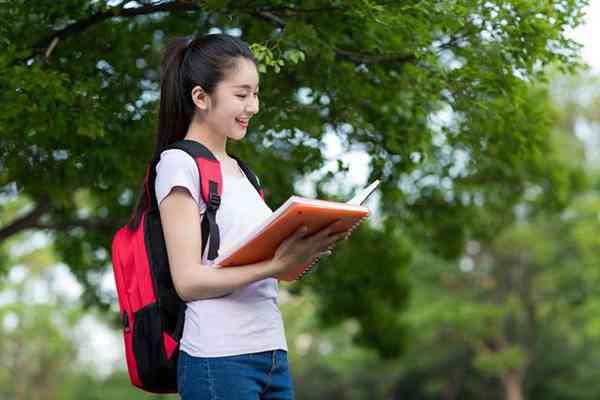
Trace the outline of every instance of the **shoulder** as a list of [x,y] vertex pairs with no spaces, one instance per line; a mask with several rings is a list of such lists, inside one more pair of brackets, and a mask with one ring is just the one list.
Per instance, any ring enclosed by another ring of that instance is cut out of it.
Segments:
[[192,171],[198,174],[197,167],[193,158],[189,154],[182,150],[178,149],[169,149],[161,152],[160,158],[157,167],[157,172],[162,169],[184,169]]
[[199,173],[195,161],[189,154],[182,150],[176,149],[169,149],[161,152],[160,159],[156,166],[156,172],[155,189],[157,200],[159,204],[173,189],[178,190],[177,187],[185,189],[190,193],[195,201],[200,206],[204,205],[199,195]]

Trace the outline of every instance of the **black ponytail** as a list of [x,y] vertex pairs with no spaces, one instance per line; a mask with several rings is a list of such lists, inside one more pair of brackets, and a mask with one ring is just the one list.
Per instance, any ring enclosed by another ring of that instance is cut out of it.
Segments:
[[[168,41],[162,58],[160,76],[160,102],[155,147],[152,160],[157,159],[165,147],[184,138],[194,115],[196,108],[191,96],[191,89],[198,85],[209,95],[213,94],[218,83],[225,79],[227,73],[235,68],[240,57],[251,60],[258,68],[258,63],[254,55],[245,43],[237,37],[221,33],[217,34],[209,34],[191,39],[187,37],[174,37]],[[137,202],[128,225],[132,229],[136,229],[140,222],[142,214],[148,206],[148,195],[145,190],[143,179],[139,192]]]

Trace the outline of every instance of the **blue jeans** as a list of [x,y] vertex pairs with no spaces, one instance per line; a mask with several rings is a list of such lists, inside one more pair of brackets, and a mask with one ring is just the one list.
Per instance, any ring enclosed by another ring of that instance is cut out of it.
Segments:
[[262,352],[230,356],[216,357],[193,357],[183,351],[179,352],[178,366],[177,371],[178,389],[182,400],[288,400],[293,399],[293,390],[291,377],[288,366],[287,352],[283,350],[272,350]]

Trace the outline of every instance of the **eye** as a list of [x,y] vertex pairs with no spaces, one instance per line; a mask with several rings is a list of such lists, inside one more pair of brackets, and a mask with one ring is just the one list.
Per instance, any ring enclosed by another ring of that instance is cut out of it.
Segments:
[[[247,95],[243,94],[244,95],[240,94],[239,95],[235,95],[239,98],[243,99],[247,97]],[[253,94],[257,97],[259,97],[259,93],[257,92]]]

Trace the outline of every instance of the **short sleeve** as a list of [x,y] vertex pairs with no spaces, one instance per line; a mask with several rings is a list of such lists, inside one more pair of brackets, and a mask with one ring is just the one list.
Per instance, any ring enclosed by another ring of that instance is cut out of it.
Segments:
[[193,158],[184,151],[177,149],[170,149],[162,152],[160,159],[156,167],[156,172],[155,189],[158,205],[171,192],[172,188],[178,186],[186,188],[189,192],[198,206],[201,214],[205,211],[206,207],[205,203],[199,194],[199,175],[197,166]]

